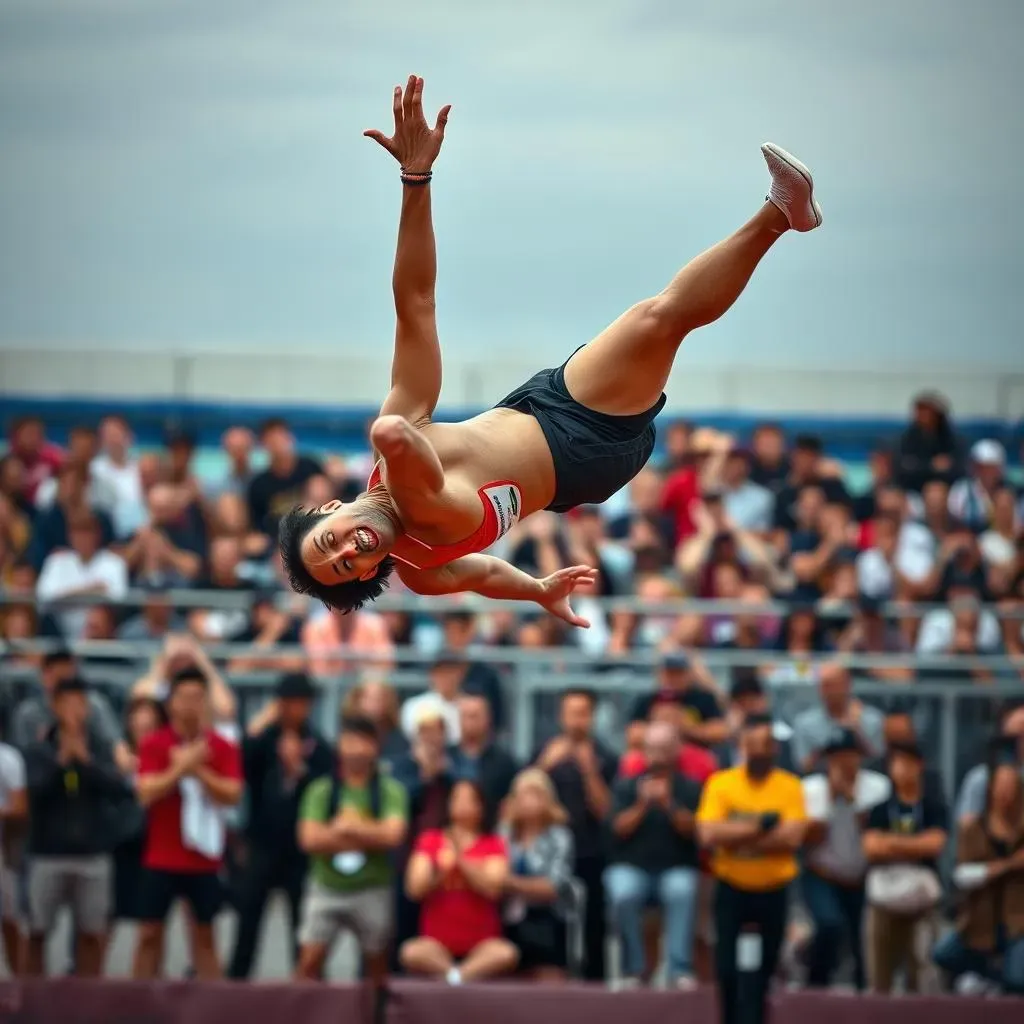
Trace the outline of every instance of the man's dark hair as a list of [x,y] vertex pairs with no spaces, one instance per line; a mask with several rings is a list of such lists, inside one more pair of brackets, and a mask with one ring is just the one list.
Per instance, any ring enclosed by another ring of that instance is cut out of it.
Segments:
[[290,432],[290,427],[287,421],[281,417],[271,417],[266,419],[260,424],[259,433],[259,437],[263,437],[270,431],[279,429]]
[[394,559],[387,555],[378,563],[376,575],[367,580],[353,580],[330,585],[321,584],[309,573],[302,561],[301,546],[306,534],[329,514],[297,506],[281,518],[278,530],[278,542],[284,571],[294,592],[315,597],[327,607],[347,614],[363,607],[367,602],[375,600],[389,586],[389,579],[395,567]]
[[798,449],[817,454],[821,454],[823,449],[821,438],[815,435],[807,434],[801,434],[796,437],[793,444],[794,449]]
[[176,688],[182,685],[193,683],[199,683],[205,690],[208,686],[208,681],[206,675],[198,666],[192,665],[183,668],[176,672],[169,684],[169,692],[173,693]]
[[346,715],[341,718],[340,733],[359,735],[379,743],[379,731],[373,720],[365,716],[357,715]]
[[73,663],[75,659],[70,650],[64,647],[60,647],[47,653],[43,659],[42,666],[45,670],[59,665],[65,665]]
[[584,687],[571,687],[562,692],[561,698],[561,703],[570,698],[577,697],[585,699],[590,705],[592,709],[596,708],[598,702],[596,690]]

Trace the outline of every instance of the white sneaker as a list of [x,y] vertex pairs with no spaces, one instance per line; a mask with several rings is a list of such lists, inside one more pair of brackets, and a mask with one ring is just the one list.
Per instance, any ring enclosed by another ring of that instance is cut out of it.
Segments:
[[772,177],[772,185],[767,199],[785,214],[792,229],[799,232],[807,232],[819,227],[822,222],[822,211],[813,194],[813,179],[807,167],[789,153],[773,143],[766,143],[760,147]]
[[696,980],[692,975],[687,974],[683,974],[676,977],[671,986],[678,991],[693,991],[698,988],[698,984]]
[[636,990],[642,987],[642,982],[640,978],[632,976],[622,976],[614,987],[615,992],[630,991]]

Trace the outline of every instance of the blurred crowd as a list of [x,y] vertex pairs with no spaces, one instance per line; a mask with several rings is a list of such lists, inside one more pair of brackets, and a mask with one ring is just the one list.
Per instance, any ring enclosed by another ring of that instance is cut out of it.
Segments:
[[[608,609],[590,596],[576,603],[593,628],[575,631],[526,607],[520,616],[451,602],[436,611],[331,613],[287,592],[272,537],[284,510],[359,493],[370,457],[322,458],[300,452],[285,421],[229,429],[222,440],[227,470],[215,480],[195,469],[195,439],[175,430],[160,450],[139,452],[123,417],[72,429],[64,449],[47,440],[44,422],[28,416],[12,425],[0,469],[0,631],[4,664],[37,671],[39,692],[4,694],[0,773],[0,907],[8,965],[29,975],[42,973],[44,944],[62,908],[69,908],[76,938],[69,969],[96,976],[116,922],[135,923],[135,977],[160,975],[169,910],[184,903],[194,973],[250,977],[269,894],[287,895],[296,978],[319,978],[339,932],[355,933],[368,978],[399,971],[460,983],[514,972],[550,982],[574,976],[641,986],[657,975],[682,990],[711,977],[736,987],[735,937],[751,923],[761,931],[761,994],[778,972],[820,987],[844,976],[857,988],[918,990],[947,981],[964,991],[1024,991],[1024,710],[994,701],[953,805],[917,721],[900,698],[916,680],[1018,680],[1024,672],[1024,507],[998,440],[962,444],[941,395],[919,394],[904,433],[871,453],[868,486],[852,494],[845,471],[818,440],[762,423],[747,441],[677,421],[662,428],[664,454],[606,506],[531,517],[504,540],[501,555],[538,576],[581,562],[600,570],[596,598],[635,595],[662,606],[650,614]],[[543,671],[559,671],[558,651],[577,648],[595,673],[625,668],[631,702],[615,738],[598,729],[599,696],[586,687],[564,689],[525,757],[514,757],[501,658],[481,654],[486,647],[550,650]],[[843,656],[917,653],[934,658],[918,673],[908,663],[859,671],[857,677],[891,685],[892,700],[859,701]],[[322,678],[360,669],[329,734],[312,717]],[[257,669],[278,675],[273,699],[243,716],[230,678]],[[120,647],[83,667],[65,645],[104,640],[151,641],[155,655]],[[245,603],[174,608],[167,593],[237,591]],[[115,710],[94,674],[107,663],[134,678]],[[212,923],[227,908],[238,918],[231,956],[220,963]],[[671,610],[680,597],[734,602],[732,609],[699,615]],[[390,674],[424,665],[419,691],[402,702]],[[726,677],[709,671],[707,651],[750,652]],[[1007,655],[964,667],[942,655]],[[805,695],[797,708],[782,699],[796,685]],[[224,643],[241,645],[228,659],[210,654]],[[130,589],[146,592],[138,607],[123,601]],[[24,642],[50,639],[45,656]]]

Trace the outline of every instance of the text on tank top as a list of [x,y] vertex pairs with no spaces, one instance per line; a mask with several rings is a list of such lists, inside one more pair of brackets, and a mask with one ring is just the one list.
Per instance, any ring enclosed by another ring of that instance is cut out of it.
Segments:
[[[484,519],[475,532],[463,540],[452,544],[430,545],[405,533],[399,538],[389,553],[397,561],[422,570],[439,568],[463,556],[485,550],[506,534],[520,519],[522,504],[521,490],[514,481],[493,481],[478,489],[478,493],[483,509]],[[372,470],[367,486],[369,490],[381,484],[381,467],[379,461]]]

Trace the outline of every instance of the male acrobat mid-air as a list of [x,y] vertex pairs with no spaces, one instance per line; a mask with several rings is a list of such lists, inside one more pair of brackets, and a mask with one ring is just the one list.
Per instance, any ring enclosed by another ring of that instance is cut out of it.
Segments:
[[574,625],[588,625],[570,609],[570,594],[593,581],[594,569],[576,565],[539,580],[484,552],[520,520],[541,509],[563,512],[577,505],[601,503],[631,480],[651,456],[655,438],[654,421],[666,401],[663,390],[681,342],[690,332],[721,317],[738,298],[762,257],[786,231],[809,232],[822,223],[809,171],[773,143],[761,146],[772,180],[767,200],[745,225],[683,267],[663,291],[635,305],[557,368],[542,370],[491,409],[459,424],[431,422],[441,386],[442,366],[435,317],[436,256],[430,202],[430,170],[441,149],[450,107],[443,107],[432,130],[422,112],[423,80],[414,76],[394,91],[394,135],[366,131],[400,163],[403,195],[393,282],[397,320],[391,388],[369,433],[377,462],[364,493],[350,503],[333,501],[314,509],[297,508],[282,519],[279,540],[284,564],[294,590],[316,596],[335,609],[352,610],[380,595],[393,571],[413,592],[435,595],[469,590],[491,598],[533,601]]

